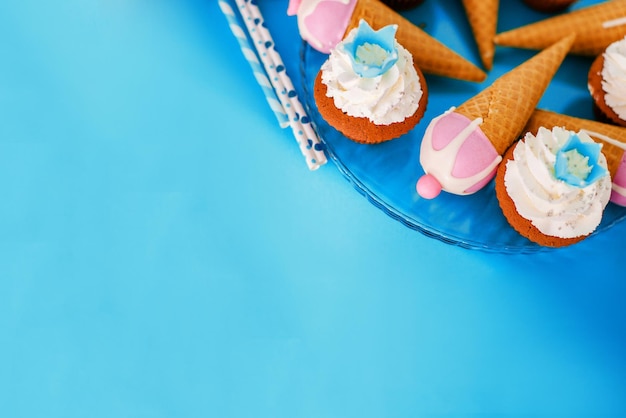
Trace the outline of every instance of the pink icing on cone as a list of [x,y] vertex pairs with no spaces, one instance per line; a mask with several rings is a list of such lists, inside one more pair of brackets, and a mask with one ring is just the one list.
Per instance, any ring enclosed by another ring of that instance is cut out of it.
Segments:
[[326,54],[330,53],[331,49],[343,39],[354,9],[358,0],[290,0],[286,15],[292,16],[296,15],[298,20],[298,25],[301,37],[317,50]]
[[290,0],[288,5],[287,14],[287,15],[291,16],[296,15],[299,7],[302,0]]
[[474,193],[483,187],[494,177],[498,165],[502,158],[497,152],[492,144],[479,128],[480,120],[471,121],[463,115],[454,112],[453,108],[432,121],[427,128],[421,145],[420,162],[426,174],[417,181],[416,190],[421,197],[431,199],[437,196],[441,190],[456,194],[463,195]]
[[298,27],[300,35],[312,48],[327,54],[353,29],[359,26],[361,20],[366,20],[375,31],[392,24],[398,26],[396,40],[412,54],[416,66],[425,73],[477,82],[485,81],[486,73],[473,63],[460,55],[414,24],[380,0],[292,0],[288,8],[288,14],[297,16]]

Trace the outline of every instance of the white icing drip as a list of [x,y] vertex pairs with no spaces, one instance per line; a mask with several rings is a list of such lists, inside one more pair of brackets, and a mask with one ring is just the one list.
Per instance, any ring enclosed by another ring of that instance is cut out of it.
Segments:
[[626,187],[624,187],[617,185],[614,182],[612,185],[612,190],[616,193],[622,196],[626,196]]
[[626,17],[621,17],[619,18],[618,18],[603,22],[602,26],[606,29],[626,24]]
[[626,143],[620,141],[602,134],[592,131],[584,129],[581,129],[580,132],[583,132],[592,137],[598,138],[604,142],[611,144],[622,149],[626,150]]
[[[595,137],[602,141],[613,145],[622,149],[626,151],[626,143],[620,141],[599,133],[591,131],[585,129],[581,129],[581,131],[587,134],[591,137]],[[626,188],[613,183],[612,188],[613,192],[622,196],[626,196]]]
[[503,158],[499,155],[484,169],[478,173],[472,176],[464,178],[453,177],[452,173],[459,150],[466,140],[482,123],[482,118],[478,118],[474,120],[466,127],[441,150],[435,150],[433,146],[432,132],[439,120],[456,109],[452,106],[450,109],[432,120],[426,130],[421,147],[420,158],[420,163],[427,174],[434,176],[439,182],[444,190],[448,192],[461,195],[468,194],[466,191],[479,182],[484,179],[495,169]]

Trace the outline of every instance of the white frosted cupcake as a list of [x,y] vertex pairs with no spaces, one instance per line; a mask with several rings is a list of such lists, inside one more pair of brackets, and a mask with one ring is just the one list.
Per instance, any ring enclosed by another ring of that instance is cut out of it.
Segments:
[[601,120],[622,126],[626,126],[626,38],[608,45],[604,52],[595,59],[590,69],[588,77],[588,87],[595,104],[596,117]]
[[358,28],[353,29],[342,42],[332,49],[330,55],[322,65],[314,84],[314,98],[319,112],[326,122],[342,133],[348,138],[360,143],[374,144],[400,137],[410,131],[422,118],[427,107],[428,91],[424,76],[419,68],[415,66],[411,54],[395,40],[397,25],[386,26],[377,31],[373,30],[366,21],[362,20]]
[[500,205],[509,224],[522,235],[534,242],[544,246],[559,247],[579,242],[593,232],[601,222],[603,213],[611,194],[611,179],[608,173],[606,157],[601,153],[601,146],[583,132],[577,133],[554,126],[551,130],[540,127],[536,135],[529,133],[508,150],[496,176],[496,194]]

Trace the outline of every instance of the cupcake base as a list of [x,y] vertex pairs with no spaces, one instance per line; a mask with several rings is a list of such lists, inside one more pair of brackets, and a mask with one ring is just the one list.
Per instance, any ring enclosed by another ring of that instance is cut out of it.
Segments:
[[605,92],[602,87],[602,71],[604,64],[604,55],[602,53],[596,57],[591,66],[588,75],[588,88],[594,103],[594,114],[597,120],[607,123],[610,123],[626,127],[626,120],[621,119],[610,106],[607,105],[605,99]]
[[321,71],[317,74],[314,85],[314,98],[319,112],[326,122],[342,133],[346,137],[358,143],[373,144],[384,142],[401,136],[413,129],[422,118],[426,109],[428,97],[428,91],[424,76],[419,69],[415,67],[418,73],[422,93],[417,110],[413,115],[400,122],[393,123],[388,125],[378,125],[363,117],[351,117],[335,106],[333,98],[327,96],[327,87],[321,82]]
[[540,245],[550,247],[563,247],[577,243],[586,238],[587,235],[571,238],[563,238],[545,235],[540,231],[527,219],[521,216],[517,211],[514,202],[507,192],[505,187],[504,178],[507,162],[514,159],[513,152],[515,145],[514,143],[506,152],[498,168],[495,179],[495,190],[498,201],[504,215],[508,222],[519,234]]

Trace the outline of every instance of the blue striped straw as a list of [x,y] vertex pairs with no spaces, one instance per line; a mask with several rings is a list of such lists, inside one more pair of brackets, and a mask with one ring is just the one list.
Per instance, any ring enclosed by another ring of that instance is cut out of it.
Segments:
[[261,13],[254,1],[246,0],[236,0],[240,13],[268,75],[289,118],[297,141],[310,169],[315,170],[327,162],[324,151],[324,147],[312,126],[310,120],[298,98],[296,90],[286,72],[285,66],[279,54],[275,49],[275,44],[269,30],[265,27]]
[[230,29],[237,40],[244,56],[250,65],[257,82],[261,87],[265,95],[267,101],[270,107],[275,114],[281,128],[289,127],[289,122],[288,117],[271,83],[266,75],[265,71],[261,65],[257,56],[244,30],[238,22],[235,13],[228,3],[224,0],[219,0],[219,5],[229,24]]

